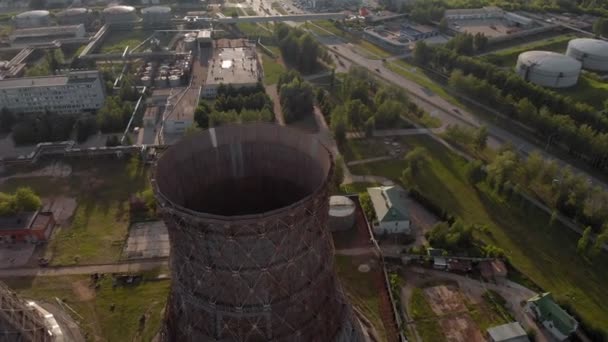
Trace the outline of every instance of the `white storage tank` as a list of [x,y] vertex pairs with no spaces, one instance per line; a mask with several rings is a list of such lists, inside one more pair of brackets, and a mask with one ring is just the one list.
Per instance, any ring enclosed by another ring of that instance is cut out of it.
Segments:
[[21,13],[17,15],[13,18],[16,28],[25,28],[38,27],[49,26],[50,22],[50,12],[46,10],[34,10]]
[[91,16],[91,10],[86,8],[69,8],[54,14],[59,24],[64,25],[86,24],[90,20]]
[[608,71],[608,42],[602,40],[586,38],[581,38],[577,39],[574,39],[569,42],[566,54],[567,55],[581,62],[582,62],[582,67],[586,69],[598,71]]
[[171,8],[167,6],[151,6],[153,7],[148,7],[141,10],[142,15],[144,24],[151,26],[161,25],[165,25],[171,22]]
[[331,231],[344,231],[349,230],[355,225],[355,219],[356,205],[350,198],[343,196],[331,196],[329,200],[329,215],[328,226]]
[[134,22],[138,20],[134,7],[121,5],[117,5],[108,7],[103,10],[103,16],[105,23],[110,24],[117,24],[130,23]]
[[546,51],[529,51],[520,54],[517,61],[516,71],[523,79],[541,86],[556,88],[564,88],[576,85],[581,71],[581,62],[562,54]]

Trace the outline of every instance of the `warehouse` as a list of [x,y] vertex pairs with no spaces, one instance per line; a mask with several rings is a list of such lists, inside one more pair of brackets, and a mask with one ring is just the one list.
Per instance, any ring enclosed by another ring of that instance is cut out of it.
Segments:
[[569,42],[566,54],[571,57],[581,62],[582,62],[582,67],[586,69],[598,71],[608,71],[608,42],[602,40],[586,38],[582,38],[578,39],[574,39]]
[[56,113],[78,113],[102,108],[105,98],[104,85],[98,70],[90,71],[75,71],[66,75],[39,77],[16,78],[0,80],[0,101],[6,109],[16,113],[40,113],[46,110]]
[[15,16],[14,18],[15,28],[24,28],[35,27],[48,26],[50,23],[50,12],[45,10],[36,10],[24,12]]
[[574,59],[565,55],[553,52],[545,51],[529,51],[520,54],[517,61],[516,72],[523,78],[528,81],[536,84],[542,86],[554,88],[564,88],[573,86],[577,84],[581,69],[581,63]]
[[57,39],[66,38],[83,38],[85,35],[85,30],[84,25],[80,24],[78,25],[41,27],[18,29],[9,35],[10,40],[12,45],[24,45],[42,43],[47,43]]

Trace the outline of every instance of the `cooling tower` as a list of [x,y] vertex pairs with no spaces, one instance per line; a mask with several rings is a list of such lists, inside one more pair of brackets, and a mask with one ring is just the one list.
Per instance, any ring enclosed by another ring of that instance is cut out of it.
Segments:
[[163,339],[167,341],[361,341],[359,325],[341,291],[333,269],[333,247],[327,227],[328,213],[328,182],[333,172],[333,160],[328,150],[314,137],[289,128],[267,124],[249,124],[215,128],[186,138],[166,151],[158,160],[153,182],[160,209],[170,232],[172,286],[167,306]]

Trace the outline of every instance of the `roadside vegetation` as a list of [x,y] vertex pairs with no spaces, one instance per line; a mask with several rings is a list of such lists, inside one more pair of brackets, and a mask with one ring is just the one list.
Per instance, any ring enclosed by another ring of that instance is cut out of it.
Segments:
[[424,296],[423,291],[419,288],[413,288],[409,305],[409,310],[410,315],[415,322],[416,330],[422,341],[441,341],[445,340],[445,336],[443,335],[442,330],[437,320],[437,316],[434,312]]

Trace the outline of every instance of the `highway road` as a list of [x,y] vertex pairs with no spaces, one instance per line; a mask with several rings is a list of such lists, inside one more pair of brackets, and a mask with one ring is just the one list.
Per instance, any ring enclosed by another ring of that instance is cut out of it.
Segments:
[[442,121],[442,129],[451,124],[457,124],[469,127],[477,127],[484,125],[489,129],[488,146],[495,149],[507,143],[511,143],[521,156],[526,156],[534,151],[539,151],[544,158],[555,160],[562,167],[570,166],[573,171],[587,175],[592,183],[608,190],[608,184],[569,163],[568,161],[557,158],[539,147],[499,127],[489,120],[477,117],[461,107],[456,106],[422,86],[396,73],[385,67],[382,59],[371,59],[361,55],[354,49],[354,45],[335,35],[327,36],[316,36],[319,41],[330,48],[334,53],[354,64],[367,68],[377,76],[406,90],[412,97],[413,102]]
[[[496,149],[507,143],[512,144],[520,155],[525,156],[534,151],[539,151],[544,158],[554,160],[562,167],[570,166],[574,172],[586,174],[592,183],[608,190],[608,184],[601,180],[576,167],[566,160],[559,159],[543,150],[543,147],[539,147],[518,136],[513,134],[498,126],[488,119],[477,117],[462,107],[456,106],[424,87],[386,68],[382,59],[373,59],[363,56],[357,52],[354,45],[319,26],[315,25],[318,29],[324,30],[328,35],[316,35],[312,30],[311,32],[319,41],[330,49],[335,54],[354,65],[358,65],[368,69],[377,76],[406,90],[411,96],[412,101],[435,117],[441,120],[443,129],[449,125],[459,125],[476,128],[483,125],[487,127],[489,135],[488,140],[488,147]],[[260,5],[269,10],[270,14],[280,14],[271,7],[271,0],[251,0],[254,10],[259,12]],[[297,23],[287,22],[294,27]],[[314,25],[310,21],[308,25]]]

